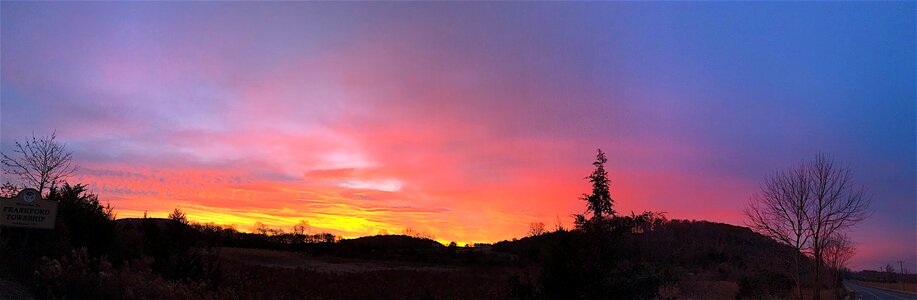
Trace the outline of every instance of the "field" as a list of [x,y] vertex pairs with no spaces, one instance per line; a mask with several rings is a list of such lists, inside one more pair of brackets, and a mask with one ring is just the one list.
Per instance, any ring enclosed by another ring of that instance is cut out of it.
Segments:
[[447,299],[490,299],[507,298],[512,276],[521,272],[522,268],[474,266],[451,266],[433,265],[409,262],[377,261],[331,257],[310,257],[299,253],[259,249],[221,248],[217,250],[221,266],[220,280],[222,295],[243,298],[308,298],[333,299],[348,298],[373,299],[382,298],[413,299],[424,298]]
[[289,269],[300,269],[328,274],[347,274],[386,271],[449,272],[461,272],[463,268],[405,262],[378,261],[332,257],[314,257],[295,252],[259,249],[225,247],[216,249],[221,262],[235,263],[243,265]]
[[856,281],[859,283],[867,286],[886,289],[909,292],[912,293],[917,294],[917,283],[891,283],[883,282],[861,281]]

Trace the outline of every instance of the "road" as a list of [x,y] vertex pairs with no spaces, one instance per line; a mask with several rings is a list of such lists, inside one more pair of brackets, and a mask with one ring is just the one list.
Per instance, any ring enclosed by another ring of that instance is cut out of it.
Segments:
[[869,287],[850,281],[845,280],[844,285],[856,291],[859,297],[858,299],[870,300],[875,299],[891,299],[895,300],[904,299],[917,299],[917,295],[883,289]]

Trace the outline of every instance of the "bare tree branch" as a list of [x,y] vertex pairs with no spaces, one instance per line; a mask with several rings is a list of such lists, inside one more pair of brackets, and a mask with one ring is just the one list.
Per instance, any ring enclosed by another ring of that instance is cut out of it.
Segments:
[[832,238],[848,228],[862,221],[868,216],[869,198],[865,196],[865,188],[861,187],[857,188],[853,187],[852,178],[852,173],[848,167],[839,165],[830,157],[824,154],[818,154],[815,159],[808,164],[809,175],[813,187],[811,199],[813,204],[807,213],[808,229],[812,235],[810,246],[811,251],[815,259],[815,272],[814,276],[815,296],[819,296],[820,288],[819,278],[822,265],[825,261],[825,250]]
[[852,243],[846,234],[840,233],[831,237],[825,245],[824,254],[825,262],[834,276],[833,283],[838,283],[841,272],[855,253],[856,251]]
[[795,266],[793,277],[796,288],[796,297],[801,299],[801,275],[800,256],[812,236],[807,227],[806,212],[811,204],[809,200],[811,185],[807,177],[807,172],[804,166],[793,170],[777,172],[766,180],[762,185],[759,192],[753,195],[745,211],[749,219],[748,226],[754,230],[792,247],[800,254],[794,254],[792,260]]
[[[803,163],[791,170],[778,172],[765,180],[759,193],[754,194],[745,210],[748,220],[748,226],[758,232],[793,247],[801,253],[809,253],[815,260],[814,282],[815,294],[819,295],[821,265],[826,262],[825,252],[832,242],[832,237],[840,236],[844,230],[864,220],[868,215],[868,208],[870,201],[865,195],[865,188],[855,188],[852,182],[852,173],[849,168],[838,165],[827,155],[819,154],[812,161]],[[797,297],[801,297],[799,280],[800,276],[798,257],[795,257],[796,265]]]
[[65,144],[56,141],[56,132],[52,132],[49,136],[40,138],[33,135],[30,140],[15,142],[15,148],[11,155],[0,152],[0,162],[3,166],[4,173],[17,176],[27,185],[35,187],[42,192],[46,189],[54,187],[76,172],[77,168],[72,162],[72,152],[67,151]]

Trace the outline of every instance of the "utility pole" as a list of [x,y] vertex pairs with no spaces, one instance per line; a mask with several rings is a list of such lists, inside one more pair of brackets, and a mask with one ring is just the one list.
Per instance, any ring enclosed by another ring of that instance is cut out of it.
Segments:
[[901,290],[904,291],[905,289],[905,285],[904,280],[905,282],[903,264],[903,260],[899,260],[899,270],[901,285]]

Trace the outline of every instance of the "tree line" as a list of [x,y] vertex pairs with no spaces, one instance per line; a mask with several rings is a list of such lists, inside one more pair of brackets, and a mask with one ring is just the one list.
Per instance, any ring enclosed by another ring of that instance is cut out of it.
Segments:
[[[669,223],[664,213],[648,211],[621,215],[614,209],[615,201],[611,195],[611,181],[605,166],[608,160],[604,152],[599,148],[592,164],[593,170],[586,179],[592,184],[591,192],[582,194],[580,199],[585,205],[585,212],[572,215],[574,227],[569,230],[563,226],[558,218],[553,232],[548,231],[543,223],[531,223],[528,236],[539,241],[536,252],[542,271],[526,293],[525,283],[517,281],[521,295],[530,294],[545,298],[563,298],[572,294],[582,298],[644,298],[657,296],[663,283],[673,280],[671,266],[656,263],[632,261],[634,246],[643,242],[633,237],[655,232]],[[750,229],[794,249],[791,254],[780,256],[794,266],[791,275],[796,298],[802,298],[804,268],[811,268],[813,295],[818,300],[825,270],[830,271],[834,283],[839,281],[840,272],[856,251],[846,231],[866,218],[870,201],[864,187],[855,185],[851,168],[837,163],[829,155],[819,154],[813,159],[790,169],[778,171],[764,180],[758,192],[752,195],[745,210]],[[56,141],[56,133],[44,137],[32,137],[29,141],[17,142],[13,154],[1,153],[4,173],[18,177],[24,185],[35,186],[49,199],[60,202],[65,232],[68,244],[89,247],[89,252],[104,253],[115,244],[111,241],[93,240],[114,228],[111,222],[116,217],[110,205],[101,205],[96,195],[86,192],[86,185],[69,185],[64,180],[78,170],[64,144]],[[327,233],[308,234],[310,226],[304,221],[296,224],[289,233],[257,222],[251,234],[241,233],[231,227],[190,222],[184,212],[177,208],[169,214],[168,219],[190,227],[204,236],[234,243],[259,240],[274,245],[289,245],[315,243],[336,243],[341,237]],[[22,187],[7,181],[0,189],[4,196],[13,194]],[[412,229],[406,229],[405,235],[432,240],[432,236]],[[94,230],[102,227],[102,232],[86,232],[86,228]],[[499,243],[493,247],[518,247]]]

